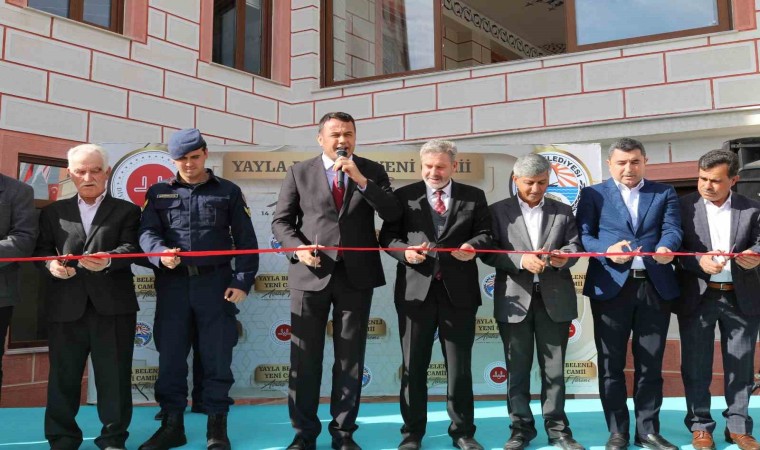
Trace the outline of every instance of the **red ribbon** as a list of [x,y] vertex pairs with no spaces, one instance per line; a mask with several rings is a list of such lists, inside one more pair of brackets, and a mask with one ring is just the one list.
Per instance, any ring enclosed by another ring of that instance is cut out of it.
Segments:
[[[19,262],[29,262],[55,260],[79,260],[86,257],[119,258],[164,257],[172,254],[162,253],[143,253],[109,254],[99,255],[95,254],[81,255],[61,255],[18,258],[0,258],[0,263]],[[277,253],[292,253],[306,248],[280,248],[275,249],[225,250],[199,251],[180,251],[175,254],[181,257],[235,256],[239,255]],[[638,252],[591,252],[557,253],[557,256],[569,258],[621,256],[700,256],[712,253],[702,252],[671,252],[661,253],[640,251]],[[319,250],[339,250],[344,252],[359,251],[404,251],[408,248],[353,247],[319,246]],[[523,254],[546,255],[554,254],[550,251],[530,251],[491,249],[476,249],[471,251],[478,253]],[[427,252],[451,252],[463,250],[458,248],[447,248],[436,247],[427,249]],[[720,253],[720,256],[731,257],[742,255],[742,253],[727,253]]]

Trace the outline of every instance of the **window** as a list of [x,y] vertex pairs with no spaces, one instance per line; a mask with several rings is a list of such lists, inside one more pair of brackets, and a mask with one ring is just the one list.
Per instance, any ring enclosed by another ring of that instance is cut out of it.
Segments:
[[124,0],[28,0],[28,6],[52,14],[57,15],[93,25],[119,33],[123,32]]
[[[32,263],[25,262],[20,264],[19,276],[21,301],[15,306],[10,327],[8,349],[43,347],[47,346],[47,335],[45,305],[48,295],[54,295],[49,292],[50,280]],[[56,200],[68,198],[76,194],[76,190],[68,177],[66,170],[67,162],[63,160],[25,155],[19,155],[19,164],[18,179],[32,186],[34,190],[35,206],[38,210]]]
[[323,85],[337,85],[382,78],[535,58],[605,47],[707,33],[730,29],[730,0],[530,0],[508,1],[475,0],[322,0],[323,42]]
[[633,2],[626,0],[568,0],[569,48],[576,51],[653,40],[720,31],[729,29],[729,4],[723,0],[640,0]]
[[271,0],[214,0],[214,17],[212,61],[220,64],[266,77],[270,75],[269,51],[270,45],[272,7]]

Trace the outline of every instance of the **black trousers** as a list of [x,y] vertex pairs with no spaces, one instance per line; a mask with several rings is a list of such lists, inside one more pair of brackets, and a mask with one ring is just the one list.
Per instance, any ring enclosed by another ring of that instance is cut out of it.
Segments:
[[288,403],[290,418],[297,435],[309,440],[315,440],[321,431],[321,423],[317,415],[319,402],[326,327],[332,306],[334,363],[332,369],[332,381],[330,405],[332,420],[328,427],[330,434],[336,438],[349,437],[357,428],[356,421],[360,404],[368,323],[373,289],[356,289],[349,283],[344,265],[340,263],[335,265],[335,270],[327,287],[320,291],[301,291],[291,288],[291,335]]
[[741,434],[752,434],[753,420],[748,411],[748,405],[754,383],[754,374],[753,369],[755,348],[760,322],[760,316],[746,316],[739,310],[735,293],[707,289],[703,296],[695,313],[691,315],[678,317],[682,352],[682,364],[681,369],[687,405],[685,424],[690,431],[707,431],[712,433],[717,426],[710,413],[711,397],[709,388],[712,380],[715,332],[716,323],[720,329],[721,349],[724,377],[724,394],[727,406],[723,413],[727,427],[731,432]]
[[427,388],[427,373],[431,358],[435,334],[437,328],[447,372],[447,411],[451,421],[448,431],[449,435],[455,439],[474,436],[476,428],[474,424],[474,407],[471,366],[477,306],[470,309],[456,308],[452,305],[444,285],[441,281],[433,281],[425,301],[421,303],[396,302],[403,361],[403,370],[401,378],[400,399],[401,412],[404,424],[401,430],[402,436],[421,439],[426,430],[428,393]]
[[[12,316],[14,306],[8,306],[4,307],[0,307],[0,335],[1,339],[0,350],[0,389],[2,385],[3,376],[2,365],[2,359],[4,354],[5,348],[5,339]],[[1,388],[0,390],[0,400],[1,398]]]
[[549,317],[540,292],[533,292],[528,312],[522,321],[515,323],[498,322],[499,331],[503,342],[508,371],[507,401],[513,434],[521,434],[532,440],[537,434],[534,418],[530,406],[530,375],[534,353],[534,345],[538,349],[537,358],[541,375],[541,403],[545,429],[550,439],[572,435],[565,410],[565,390],[564,365],[569,333],[570,322],[555,322]]
[[90,303],[83,316],[74,322],[52,322],[48,323],[49,335],[49,350],[50,368],[44,429],[46,438],[54,449],[69,450],[78,449],[82,442],[82,432],[75,420],[80,404],[82,378],[89,354],[91,357],[97,391],[97,408],[99,417],[103,425],[100,436],[95,439],[95,444],[102,449],[109,446],[123,447],[128,437],[127,429],[132,418],[131,372],[136,314],[107,316],[98,314]]
[[671,303],[663,300],[649,280],[629,278],[622,288],[618,296],[611,300],[601,301],[591,300],[594,323],[594,335],[598,356],[600,396],[609,432],[630,434],[629,412],[626,404],[627,394],[624,372],[629,337],[632,337],[632,353],[635,372],[633,397],[635,406],[636,432],[641,435],[660,433],[659,413],[662,402],[662,362],[671,311]]

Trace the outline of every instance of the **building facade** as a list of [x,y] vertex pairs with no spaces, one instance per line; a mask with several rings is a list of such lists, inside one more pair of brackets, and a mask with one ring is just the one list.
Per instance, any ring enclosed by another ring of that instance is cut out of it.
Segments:
[[[635,34],[648,23],[675,17],[672,10],[626,17],[611,11],[588,23],[587,0],[530,0],[524,2],[401,0],[113,0],[109,2],[22,0],[0,0],[0,172],[17,178],[32,165],[60,167],[67,149],[81,142],[164,142],[175,129],[192,126],[200,128],[210,144],[315,144],[315,122],[327,111],[344,110],[356,117],[359,144],[415,143],[441,137],[482,145],[600,142],[603,148],[621,135],[638,138],[646,144],[649,160],[648,177],[687,186],[696,179],[696,158],[730,139],[760,135],[760,31],[757,26],[760,0],[706,0],[666,3],[707,6],[703,17],[684,17],[682,29],[655,29]],[[48,361],[43,339],[12,338],[4,360],[3,406],[44,405]],[[681,395],[679,343],[672,339],[666,357],[666,394]],[[633,30],[629,35],[593,36],[586,33],[604,26]],[[716,373],[713,393],[722,392],[722,374]]]

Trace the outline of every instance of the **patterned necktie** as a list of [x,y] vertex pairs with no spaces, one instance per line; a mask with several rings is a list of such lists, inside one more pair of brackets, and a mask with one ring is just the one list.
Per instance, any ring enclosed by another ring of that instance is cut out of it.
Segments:
[[436,200],[434,205],[434,209],[439,215],[443,215],[446,211],[446,207],[444,201],[443,203],[442,197],[443,191],[441,190],[436,190],[435,192],[436,196]]
[[337,210],[340,211],[343,205],[345,190],[345,186],[341,187],[338,186],[338,177],[344,175],[340,172],[336,174],[333,180],[332,189],[332,194]]

